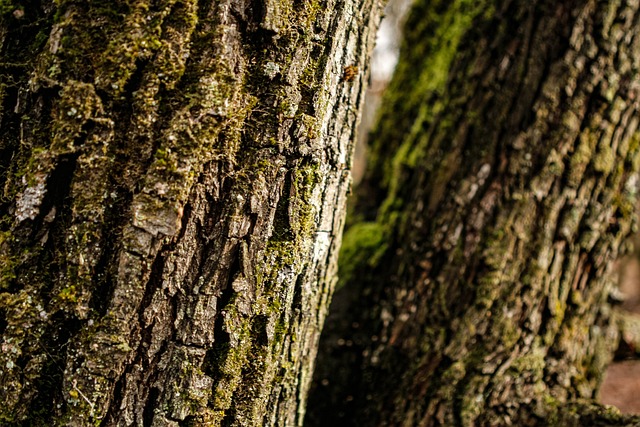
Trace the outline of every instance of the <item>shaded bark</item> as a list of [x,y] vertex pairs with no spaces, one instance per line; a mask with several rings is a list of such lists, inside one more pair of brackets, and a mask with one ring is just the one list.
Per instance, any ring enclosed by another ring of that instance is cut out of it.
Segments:
[[[241,1],[4,1],[0,2],[0,130],[0,332],[3,336],[0,357],[0,421],[1,425],[144,426],[217,425],[301,425],[320,328],[334,284],[336,250],[340,241],[355,125],[367,75],[367,59],[381,10],[376,1],[245,2]],[[353,77],[344,80],[343,69],[352,65]]]
[[592,402],[619,336],[607,298],[615,284],[610,262],[622,251],[634,224],[638,163],[639,58],[640,11],[635,1],[457,1],[419,1],[407,23],[405,46],[376,131],[372,133],[372,165],[360,190],[353,223],[344,236],[342,282],[326,327],[308,414],[309,425],[485,426],[504,425],[638,425],[640,418],[623,416]]

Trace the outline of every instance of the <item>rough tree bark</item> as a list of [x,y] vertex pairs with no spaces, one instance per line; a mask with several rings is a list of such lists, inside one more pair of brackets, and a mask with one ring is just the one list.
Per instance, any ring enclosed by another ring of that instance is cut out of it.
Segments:
[[397,73],[389,90],[377,130],[373,132],[372,165],[359,192],[353,223],[343,238],[343,285],[336,294],[324,335],[308,411],[309,425],[422,426],[637,425],[640,421],[592,402],[618,336],[607,296],[616,282],[610,267],[634,225],[638,165],[640,81],[640,5],[632,0],[513,1],[419,0],[406,26],[406,40]]
[[2,192],[0,203],[0,425],[68,426],[301,425],[319,331],[334,283],[336,250],[340,241],[354,129],[367,75],[366,61],[379,20],[380,6],[376,0],[239,1],[151,0],[121,1],[59,1],[0,0],[0,181]]

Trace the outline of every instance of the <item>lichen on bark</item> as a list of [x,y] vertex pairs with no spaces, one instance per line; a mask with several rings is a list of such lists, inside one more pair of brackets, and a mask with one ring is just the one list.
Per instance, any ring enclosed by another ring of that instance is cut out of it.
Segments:
[[[0,46],[4,63],[0,65],[0,185],[0,328],[3,350],[0,356],[0,422],[4,425],[300,425],[319,332],[334,284],[335,262],[342,227],[354,130],[368,70],[366,60],[380,16],[380,4],[371,1],[265,2],[171,0],[122,2],[60,0],[55,2],[6,2],[0,5]],[[353,82],[341,82],[342,68],[355,63],[362,72]]]

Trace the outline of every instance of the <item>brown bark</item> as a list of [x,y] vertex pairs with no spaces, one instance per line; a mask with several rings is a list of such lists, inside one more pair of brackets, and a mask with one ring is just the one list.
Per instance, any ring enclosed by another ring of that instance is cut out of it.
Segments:
[[616,358],[622,359],[627,358],[638,358],[640,349],[640,316],[636,313],[626,312],[622,310],[619,310],[615,313],[618,327],[619,328],[620,340],[616,353]]
[[610,263],[623,249],[625,240],[634,226],[638,163],[640,80],[640,11],[636,1],[458,1],[418,1],[407,24],[407,41],[377,129],[373,134],[373,161],[360,192],[354,223],[344,236],[345,276],[322,342],[315,389],[310,400],[309,424],[423,426],[638,425],[639,418],[625,417],[591,402],[618,339],[607,298],[615,282]]
[[[334,283],[336,250],[340,241],[354,130],[367,72],[366,58],[372,44],[381,8],[373,1],[246,2],[240,1],[15,1],[0,1],[0,120],[0,332],[3,336],[0,357],[0,421],[1,425],[140,426],[223,425],[301,425],[320,327]],[[345,67],[354,65],[352,79],[342,78]]]

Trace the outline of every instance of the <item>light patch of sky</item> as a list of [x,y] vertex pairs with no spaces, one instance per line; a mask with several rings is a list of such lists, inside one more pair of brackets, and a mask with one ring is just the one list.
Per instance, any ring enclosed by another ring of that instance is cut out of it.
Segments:
[[352,172],[354,183],[359,182],[364,172],[366,161],[366,146],[368,133],[374,124],[378,107],[384,90],[391,79],[399,57],[399,47],[401,43],[402,29],[407,12],[411,5],[411,0],[390,0],[385,9],[385,16],[381,23],[377,34],[376,43],[371,60],[371,73],[370,84],[366,94],[360,126],[358,133],[359,137],[357,142]]
[[379,28],[376,39],[376,45],[373,52],[371,69],[373,82],[382,82],[386,85],[391,78],[396,65],[397,64],[404,20],[411,4],[411,0],[390,0],[385,9],[385,16],[382,21]]

